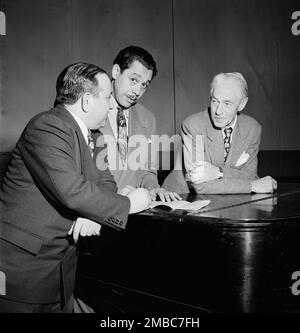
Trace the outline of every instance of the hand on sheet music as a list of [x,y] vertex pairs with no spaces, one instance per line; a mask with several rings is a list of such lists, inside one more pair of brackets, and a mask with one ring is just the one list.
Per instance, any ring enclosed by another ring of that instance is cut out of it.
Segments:
[[217,179],[221,177],[222,175],[219,168],[206,161],[200,161],[196,163],[195,162],[195,167],[189,172],[189,176],[191,180],[194,184],[198,184],[202,182],[205,182]]
[[128,197],[130,201],[130,209],[129,214],[132,214],[140,212],[148,208],[149,208],[150,204],[151,204],[152,200],[150,193],[147,189],[143,188],[135,188],[131,186],[127,185],[125,188],[121,189],[118,193],[120,194]]
[[254,180],[251,183],[251,191],[255,193],[271,193],[277,190],[277,184],[276,180],[269,176],[265,176],[265,177]]
[[72,235],[73,233],[73,238],[76,244],[77,240],[78,242],[79,235],[83,237],[88,236],[98,236],[100,235],[101,225],[91,220],[84,218],[77,218],[77,220],[73,222],[72,226],[69,231],[67,235]]
[[156,200],[156,197],[159,196],[160,200],[164,202],[169,202],[173,201],[182,200],[182,198],[175,192],[171,192],[166,190],[166,189],[159,187],[155,188],[150,189],[150,193],[152,200]]

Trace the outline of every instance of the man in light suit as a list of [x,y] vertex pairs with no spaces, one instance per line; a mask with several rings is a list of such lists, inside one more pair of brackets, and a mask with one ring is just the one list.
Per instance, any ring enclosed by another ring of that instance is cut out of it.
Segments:
[[186,118],[182,125],[183,159],[179,155],[174,169],[162,185],[167,189],[182,193],[194,190],[198,193],[248,193],[252,192],[261,193],[273,192],[277,187],[276,181],[269,176],[259,179],[257,175],[257,157],[261,135],[261,126],[254,118],[239,113],[246,107],[248,99],[248,91],[247,84],[241,73],[221,73],[215,76],[211,85],[211,97],[210,106],[207,110],[192,115]]
[[[148,189],[154,200],[158,195],[161,201],[169,201],[181,199],[177,193],[167,191],[158,184],[156,164],[152,157],[150,163],[148,159],[148,154],[151,150],[151,144],[152,136],[156,134],[156,122],[154,114],[138,102],[150,85],[157,72],[155,61],[149,52],[142,48],[137,46],[130,46],[121,50],[116,57],[113,63],[112,74],[113,93],[114,99],[113,108],[108,117],[108,121],[106,125],[102,130],[107,145],[108,165],[120,191],[128,188],[133,188],[140,187]],[[136,153],[140,150],[141,162],[137,168],[132,167],[137,158]],[[103,145],[102,138],[99,140],[95,137],[97,149]],[[120,131],[120,117],[122,117],[122,121],[124,128],[123,135]],[[146,155],[146,161],[141,157]],[[120,138],[121,134],[125,137]]]
[[90,130],[101,127],[106,121],[107,114],[111,107],[112,86],[107,73],[97,66],[84,63],[77,63],[67,67],[58,77],[56,86],[57,94],[54,109],[39,114],[30,120],[13,151],[10,164],[3,180],[0,196],[1,210],[0,233],[0,271],[4,273],[6,278],[5,295],[0,296],[0,312],[73,312],[73,293],[77,259],[76,245],[70,235],[72,232],[75,242],[79,236],[99,235],[100,226],[104,225],[120,230],[125,229],[128,213],[134,213],[147,208],[151,201],[150,193],[143,189],[137,189],[124,196],[116,193],[117,188],[109,170],[98,170],[92,157],[93,149],[90,139]]

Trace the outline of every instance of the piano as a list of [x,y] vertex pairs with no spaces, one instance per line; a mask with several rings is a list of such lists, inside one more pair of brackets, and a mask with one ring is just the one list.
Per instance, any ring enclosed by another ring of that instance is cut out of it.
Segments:
[[126,231],[120,232],[102,226],[100,238],[92,237],[82,240],[79,262],[76,290],[76,294],[100,313],[210,313],[275,313],[300,312],[300,183],[279,183],[278,191],[273,194],[204,195],[182,194],[183,199],[190,201],[210,199],[210,204],[196,213],[177,210],[170,212],[158,209],[147,210],[130,216]]

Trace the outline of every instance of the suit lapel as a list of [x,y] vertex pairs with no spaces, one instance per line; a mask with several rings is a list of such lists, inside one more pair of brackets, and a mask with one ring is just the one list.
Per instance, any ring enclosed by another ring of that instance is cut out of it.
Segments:
[[231,166],[235,165],[238,159],[244,150],[244,139],[242,134],[241,123],[238,115],[236,126],[233,132],[233,135],[230,150],[225,165]]
[[207,146],[208,146],[206,150],[207,152],[210,156],[210,162],[214,165],[223,165],[224,161],[224,145],[222,131],[219,129],[214,128],[209,115],[209,111],[208,109],[207,116],[207,127],[206,125],[207,131]]

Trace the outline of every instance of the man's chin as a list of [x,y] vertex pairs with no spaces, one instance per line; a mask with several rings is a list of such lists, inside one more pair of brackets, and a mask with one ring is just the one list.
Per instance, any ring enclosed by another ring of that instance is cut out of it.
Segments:
[[217,121],[214,119],[213,120],[214,126],[219,129],[220,129],[224,127],[226,126],[221,122]]

